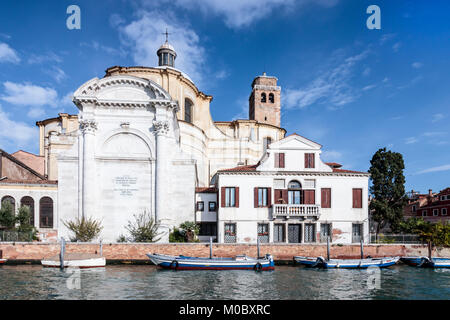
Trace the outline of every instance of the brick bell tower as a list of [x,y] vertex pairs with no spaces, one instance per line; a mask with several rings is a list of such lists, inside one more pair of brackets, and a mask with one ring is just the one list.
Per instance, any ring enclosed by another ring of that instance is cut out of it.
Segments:
[[277,84],[277,77],[267,76],[265,71],[262,76],[257,76],[252,83],[252,91],[249,100],[249,119],[268,124],[280,127],[281,89]]

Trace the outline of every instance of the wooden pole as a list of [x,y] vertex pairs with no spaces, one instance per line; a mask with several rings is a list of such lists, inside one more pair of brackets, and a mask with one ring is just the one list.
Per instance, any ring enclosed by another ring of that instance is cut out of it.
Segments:
[[330,259],[330,236],[328,236],[327,239],[327,261],[331,260]]
[[260,253],[259,237],[260,236],[257,236],[257,259],[259,259]]
[[101,239],[100,241],[100,251],[99,249],[100,256],[104,256],[103,255],[102,248],[103,250],[102,246],[103,248],[102,241]]
[[432,248],[431,241],[428,241],[428,256],[431,262],[432,256]]
[[210,237],[210,259],[212,259],[212,237]]
[[360,246],[361,250],[361,259],[364,259],[364,255],[363,242],[363,238],[361,238]]
[[61,241],[60,258],[60,269],[63,270],[64,268],[64,263],[65,247],[65,242],[64,238],[61,237]]

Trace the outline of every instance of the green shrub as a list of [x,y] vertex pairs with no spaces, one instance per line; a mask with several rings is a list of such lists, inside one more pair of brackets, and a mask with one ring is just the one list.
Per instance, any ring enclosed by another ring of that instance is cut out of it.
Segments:
[[129,221],[126,229],[129,231],[130,235],[129,241],[133,242],[156,242],[161,239],[160,235],[163,233],[158,231],[160,224],[156,222],[150,214],[145,211],[142,213],[137,215],[133,215],[135,221]]
[[98,221],[93,218],[88,218],[82,217],[81,219],[77,218],[71,221],[62,222],[68,229],[74,233],[74,237],[69,238],[73,242],[79,241],[82,242],[89,242],[98,237],[98,236],[103,228],[100,221]]
[[8,201],[3,201],[1,205],[0,214],[0,225],[1,229],[9,230],[13,230],[15,228],[16,220],[14,209],[13,205]]
[[16,219],[19,224],[17,230],[19,233],[19,237],[22,232],[23,235],[21,240],[24,241],[38,240],[37,234],[38,232],[36,228],[31,224],[31,212],[29,207],[27,206],[21,206],[18,211],[18,214]]
[[199,224],[198,226],[195,222],[187,221],[186,221],[181,224],[180,224],[179,228],[174,228],[174,229],[169,235],[169,242],[199,242],[198,238],[198,234],[200,229]]

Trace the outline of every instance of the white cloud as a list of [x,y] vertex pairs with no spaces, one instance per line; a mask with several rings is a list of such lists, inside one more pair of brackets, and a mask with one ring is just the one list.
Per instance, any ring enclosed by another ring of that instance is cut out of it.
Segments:
[[326,151],[322,152],[321,156],[322,160],[327,162],[336,161],[342,158],[342,156],[343,156],[341,152],[334,150],[328,150],[330,151]]
[[6,62],[19,63],[21,60],[14,49],[11,48],[8,44],[0,42],[0,63],[2,62]]
[[163,14],[157,11],[144,11],[142,10],[137,13],[138,19],[128,24],[119,26],[119,30],[122,43],[130,48],[134,62],[139,65],[154,66],[158,64],[156,52],[164,41],[164,37],[162,33],[166,27],[171,34],[169,40],[170,44],[174,46],[175,50],[179,53],[175,62],[175,67],[187,73],[195,82],[201,82],[205,66],[205,50],[201,44],[200,39],[196,32],[187,24],[180,21],[172,14],[167,11]]
[[45,54],[36,55],[38,54],[33,54],[28,58],[27,62],[30,64],[40,64],[48,62],[60,63],[62,62],[62,58],[58,55],[55,53],[50,51],[51,52],[49,52]]
[[370,90],[376,87],[376,85],[369,85],[364,87],[361,89],[364,91]]
[[214,15],[222,17],[227,27],[236,29],[249,26],[254,22],[269,16],[274,11],[280,12],[282,10],[289,12],[298,11],[300,6],[308,4],[315,4],[324,7],[331,7],[336,5],[339,0],[243,0],[210,0],[206,1],[202,0],[165,0],[161,5],[161,1],[156,5],[153,3],[145,5],[152,7],[163,7],[162,9],[166,10],[168,4],[177,6],[189,11],[200,11],[204,14],[209,16]]
[[5,95],[1,96],[0,95],[0,99],[8,102],[15,105],[34,106],[41,106],[46,105],[55,106],[58,100],[57,98],[58,96],[57,92],[52,88],[36,86],[29,83],[21,84],[7,81],[3,83]]
[[45,70],[45,72],[55,79],[56,83],[57,81],[58,83],[67,78],[67,76],[65,72],[60,68],[56,66],[52,66],[51,68]]
[[0,105],[0,144],[2,147],[9,146],[16,149],[20,148],[24,148],[28,146],[32,142],[36,139],[38,133],[36,126],[30,126],[25,123],[19,121],[19,122],[10,119],[10,115],[2,110]]
[[444,165],[433,167],[417,172],[417,174],[429,173],[434,172],[449,171],[450,169],[450,164],[445,164],[447,165]]
[[371,71],[371,68],[370,67],[366,67],[363,71],[362,75],[363,74],[365,76],[366,76],[370,75]]
[[405,144],[413,144],[418,142],[418,139],[414,137],[410,137],[405,139]]
[[81,42],[80,45],[82,47],[86,47],[94,49],[96,51],[102,51],[110,55],[126,56],[126,52],[124,50],[111,47],[103,45],[96,41],[92,41],[88,43],[86,42]]
[[381,36],[380,40],[380,44],[383,44],[388,41],[392,39],[397,35],[392,33],[390,34],[385,34]]
[[445,118],[444,114],[440,113],[435,113],[437,114],[433,114],[432,117],[432,121],[433,123],[441,120]]
[[339,62],[337,66],[332,67],[329,71],[325,71],[308,85],[302,88],[296,89],[286,89],[283,98],[284,105],[287,109],[300,108],[304,108],[315,103],[328,103],[333,108],[339,107],[352,102],[357,99],[359,95],[355,89],[350,85],[350,81],[353,76],[353,68],[358,62],[366,58],[369,52],[365,51],[361,53],[347,58]]
[[416,69],[418,69],[422,67],[423,65],[423,63],[417,62],[413,62],[411,66]]
[[394,52],[398,52],[402,44],[401,42],[399,42],[395,43],[392,47],[392,48]]
[[424,131],[423,136],[428,137],[440,136],[448,134],[446,133],[448,132],[438,131],[435,131],[431,132],[425,132]]

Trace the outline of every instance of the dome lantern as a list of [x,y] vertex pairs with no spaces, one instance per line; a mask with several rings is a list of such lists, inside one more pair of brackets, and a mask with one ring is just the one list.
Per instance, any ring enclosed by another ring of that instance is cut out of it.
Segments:
[[159,60],[158,65],[160,66],[164,66],[175,67],[175,60],[177,55],[173,46],[168,43],[168,36],[169,34],[166,28],[165,36],[166,34],[166,40],[164,44],[158,49],[157,53]]

